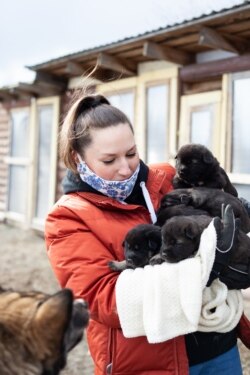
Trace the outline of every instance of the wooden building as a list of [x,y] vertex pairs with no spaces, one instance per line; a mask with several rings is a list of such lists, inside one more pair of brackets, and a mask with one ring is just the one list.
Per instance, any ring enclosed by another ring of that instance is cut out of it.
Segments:
[[250,92],[250,5],[248,1],[237,6],[177,24],[113,43],[79,52],[58,58],[30,67],[36,74],[33,84],[20,83],[14,87],[0,88],[0,211],[1,219],[20,224],[25,227],[43,230],[44,219],[49,209],[61,193],[60,183],[65,170],[58,158],[57,140],[61,121],[72,97],[73,89],[81,89],[86,82],[83,78],[96,64],[98,68],[88,84],[93,90],[105,94],[112,103],[126,112],[134,125],[136,138],[141,158],[147,162],[173,161],[177,149],[183,144],[191,142],[204,144],[211,149],[227,172],[238,190],[240,195],[250,200],[250,100],[248,96]]

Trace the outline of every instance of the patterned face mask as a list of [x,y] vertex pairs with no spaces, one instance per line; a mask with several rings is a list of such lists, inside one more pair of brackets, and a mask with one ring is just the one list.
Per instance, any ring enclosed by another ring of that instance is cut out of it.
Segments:
[[89,168],[85,162],[81,160],[80,156],[78,155],[80,161],[77,165],[77,169],[79,173],[81,179],[93,188],[98,191],[107,196],[120,201],[124,201],[131,193],[135,185],[136,180],[140,169],[140,163],[130,178],[120,181],[112,181],[106,180],[98,176]]

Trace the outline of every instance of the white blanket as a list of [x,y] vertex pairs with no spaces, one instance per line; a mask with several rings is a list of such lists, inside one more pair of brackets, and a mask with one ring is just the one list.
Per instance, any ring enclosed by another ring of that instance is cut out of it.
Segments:
[[[124,336],[129,337],[146,336],[150,343],[162,342],[172,338],[199,330],[224,332],[228,331],[236,326],[242,313],[242,306],[241,293],[237,291],[229,292],[223,283],[214,282],[209,289],[205,287],[207,283],[214,260],[216,243],[216,232],[212,222],[202,234],[199,250],[196,256],[175,264],[169,263],[124,271],[119,275],[116,285],[116,300],[118,313]],[[216,305],[215,313],[211,315],[209,303],[210,299],[218,302],[218,311]],[[233,305],[235,310],[231,310]]]

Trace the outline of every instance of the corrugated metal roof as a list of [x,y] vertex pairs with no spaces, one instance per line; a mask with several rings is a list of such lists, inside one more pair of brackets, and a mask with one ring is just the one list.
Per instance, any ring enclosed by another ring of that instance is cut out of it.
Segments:
[[214,16],[223,14],[230,10],[234,10],[243,6],[250,4],[250,0],[201,0],[187,0],[185,1],[181,0],[181,5],[175,0],[176,7],[172,6],[170,14],[164,27],[160,27],[156,29],[121,39],[105,44],[97,46],[58,57],[36,65],[26,66],[30,69],[34,70],[38,69],[44,65],[60,61],[64,59],[74,58],[82,54],[86,54],[118,45],[135,40],[163,32],[169,29],[179,26],[186,25],[186,24],[201,20],[209,16]]

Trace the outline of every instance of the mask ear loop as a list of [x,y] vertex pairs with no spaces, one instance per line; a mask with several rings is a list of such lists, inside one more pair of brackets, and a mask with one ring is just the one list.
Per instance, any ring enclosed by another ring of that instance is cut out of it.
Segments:
[[84,163],[84,162],[81,157],[80,154],[76,153],[79,160],[79,162]]

